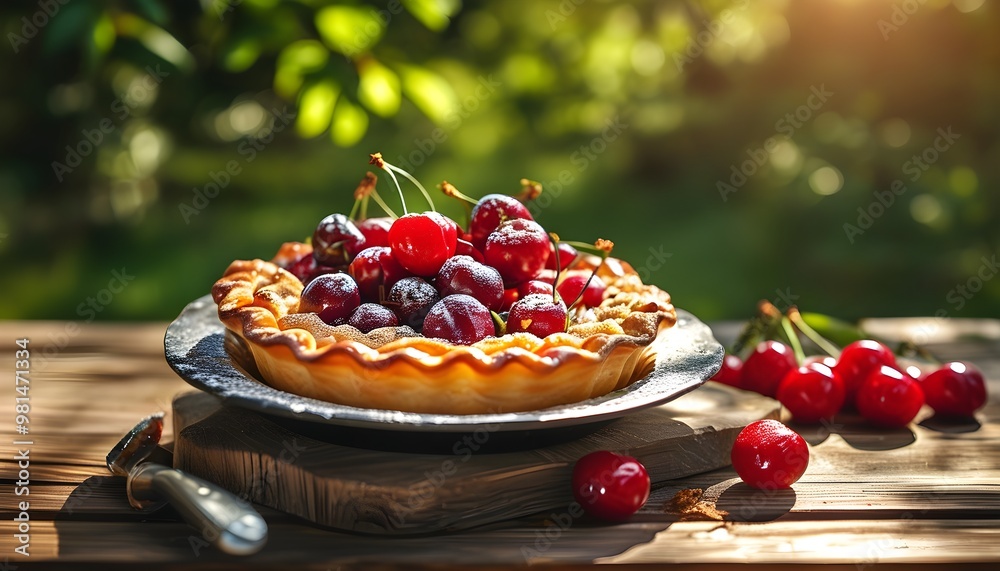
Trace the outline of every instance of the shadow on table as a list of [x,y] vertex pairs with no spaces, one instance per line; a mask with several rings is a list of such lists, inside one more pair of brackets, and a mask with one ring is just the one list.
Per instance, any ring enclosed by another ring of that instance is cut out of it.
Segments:
[[837,434],[848,444],[856,449],[868,451],[880,451],[897,449],[913,444],[916,440],[916,435],[907,427],[898,427],[894,428],[873,426],[856,414],[847,414],[836,417],[832,422],[826,421],[820,424],[803,424],[793,423],[789,425],[811,445],[815,446],[825,441],[832,434]]
[[936,414],[920,422],[918,426],[937,432],[949,434],[960,434],[976,432],[982,427],[981,423],[974,417],[970,416],[949,416]]

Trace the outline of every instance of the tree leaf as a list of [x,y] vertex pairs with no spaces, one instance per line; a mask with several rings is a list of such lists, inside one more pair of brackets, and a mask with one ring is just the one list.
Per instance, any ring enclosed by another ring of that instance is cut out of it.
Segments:
[[310,86],[303,90],[299,102],[299,108],[296,120],[296,129],[299,135],[304,138],[312,138],[321,134],[331,125],[335,104],[340,93],[340,87],[332,80],[324,80]]
[[281,96],[287,99],[293,99],[303,84],[305,75],[322,69],[328,63],[330,52],[324,45],[315,40],[300,40],[290,44],[283,49],[277,58],[274,82],[275,91]]
[[384,25],[382,21],[374,10],[353,6],[328,6],[318,11],[315,18],[315,25],[322,38],[330,48],[351,57],[355,57],[366,52],[380,40],[384,31]]
[[231,43],[227,45],[222,55],[222,67],[228,71],[234,73],[242,72],[249,68],[256,62],[260,55],[261,51],[259,43],[255,40],[246,38]]
[[335,109],[331,133],[331,138],[336,145],[343,147],[349,147],[355,145],[366,133],[369,121],[368,115],[361,106],[355,105],[346,98],[341,98]]
[[441,76],[424,68],[408,66],[401,69],[403,93],[410,100],[429,118],[437,124],[443,124],[447,118],[458,106],[457,96],[450,84]]
[[401,101],[400,81],[396,73],[375,60],[370,58],[363,61],[359,67],[360,82],[358,88],[358,96],[361,103],[376,114],[383,117],[388,117],[394,115],[398,112]]
[[447,27],[450,22],[450,18],[460,9],[462,3],[458,0],[403,0],[403,4],[411,14],[428,28],[433,31],[441,31]]

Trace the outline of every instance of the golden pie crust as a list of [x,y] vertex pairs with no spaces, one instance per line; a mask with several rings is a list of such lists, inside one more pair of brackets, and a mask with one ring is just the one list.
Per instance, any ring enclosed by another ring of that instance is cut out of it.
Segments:
[[[526,332],[488,338],[467,347],[420,336],[409,327],[381,328],[366,334],[349,325],[329,326],[312,313],[297,313],[303,283],[281,267],[311,250],[307,244],[285,243],[274,260],[235,260],[211,291],[226,328],[245,342],[264,381],[281,391],[355,407],[426,413],[461,414],[501,413],[534,410],[583,401],[627,386],[652,371],[659,336],[676,323],[676,314],[668,293],[643,283],[626,262],[608,258],[598,272],[608,286],[605,302],[596,308],[574,310],[569,331],[539,338]],[[583,266],[593,268],[595,258],[585,260]]]

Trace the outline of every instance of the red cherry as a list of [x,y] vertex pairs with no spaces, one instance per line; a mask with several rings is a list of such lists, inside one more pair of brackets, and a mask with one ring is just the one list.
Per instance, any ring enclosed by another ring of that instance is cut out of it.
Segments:
[[[501,302],[501,311],[509,311],[513,305],[520,297],[518,286],[504,289],[502,304]],[[552,295],[550,291],[548,295]]]
[[411,213],[398,218],[389,230],[389,243],[395,260],[407,270],[419,276],[428,277],[436,275],[445,261],[455,254],[457,242],[457,225],[442,215],[435,212]]
[[573,468],[572,483],[574,497],[587,514],[609,521],[622,521],[636,513],[645,503],[649,496],[650,488],[650,478],[644,466],[635,458],[608,451],[597,451],[586,455],[578,460]]
[[896,368],[895,356],[889,348],[875,340],[860,340],[848,344],[842,351],[834,370],[843,381],[848,403],[853,403],[860,386],[872,371],[884,365]]
[[497,229],[503,220],[520,219],[533,220],[531,214],[523,204],[512,197],[498,194],[490,194],[479,199],[471,214],[469,226],[472,244],[480,251],[484,251],[487,240],[490,234]]
[[532,220],[515,219],[504,222],[488,237],[484,251],[485,262],[499,271],[507,288],[537,276],[544,267],[549,254],[549,239],[543,228]]
[[981,372],[973,366],[958,362],[950,362],[927,375],[922,384],[922,388],[925,395],[927,404],[933,408],[936,413],[944,415],[970,416],[984,405],[987,399],[987,392],[984,378]]
[[337,267],[345,266],[360,251],[366,247],[365,238],[352,221],[345,215],[337,213],[323,218],[316,227],[312,238],[313,254],[319,264]]
[[742,360],[736,355],[726,353],[722,366],[717,374],[711,378],[713,380],[734,387],[741,387],[741,375],[743,364]]
[[360,304],[360,296],[357,284],[348,274],[342,273],[320,275],[311,281],[302,291],[299,307],[299,312],[316,312],[322,320],[329,324],[336,324],[347,318]]
[[[578,251],[572,246],[561,241],[558,245],[560,270],[565,270],[579,255]],[[555,265],[556,257],[554,252],[554,248],[550,241],[550,255],[546,264],[546,269],[556,270]]]
[[812,355],[807,357],[803,361],[802,365],[808,365],[816,363],[825,365],[831,369],[834,369],[837,363],[837,359],[828,355]]
[[388,217],[374,217],[356,222],[355,225],[365,238],[365,243],[366,247],[374,247],[378,246],[385,247],[389,246],[388,239],[388,233],[394,220]]
[[518,285],[517,290],[518,297],[524,297],[533,294],[542,294],[552,296],[553,292],[552,283],[540,280],[529,280]]
[[444,262],[435,281],[438,291],[442,298],[454,294],[465,294],[473,297],[489,309],[496,311],[500,309],[504,290],[501,276],[494,268],[478,262],[469,256],[457,255]]
[[426,337],[444,339],[456,344],[470,345],[495,334],[495,328],[489,309],[472,296],[461,294],[453,294],[443,298],[430,308],[423,322],[422,334]]
[[864,418],[875,424],[890,427],[904,427],[916,416],[924,402],[924,396],[919,384],[909,376],[889,366],[884,365],[875,370],[871,371],[858,390],[855,401],[857,409]]
[[394,327],[398,325],[398,321],[396,316],[392,311],[385,307],[375,303],[361,303],[351,314],[346,323],[351,325],[363,332],[367,333],[377,328],[386,327]]
[[815,423],[825,419],[832,419],[841,409],[845,400],[845,394],[843,383],[827,365],[814,362],[788,372],[779,385],[776,398],[789,410],[796,422]]
[[518,300],[514,303],[509,312],[507,322],[507,333],[527,332],[542,338],[554,333],[567,331],[567,307],[561,300],[553,300],[552,294],[532,294]]
[[770,340],[756,345],[754,352],[748,356],[742,367],[742,388],[755,391],[766,396],[775,396],[778,385],[787,373],[796,368],[795,359],[791,349],[782,343]]
[[591,280],[591,272],[571,273],[556,286],[559,294],[567,304],[573,303],[580,294],[581,290],[585,290],[581,299],[582,304],[588,307],[595,307],[600,305],[603,300],[606,286],[603,280],[595,274]]
[[800,435],[777,420],[765,419],[752,422],[740,432],[732,448],[731,459],[734,469],[743,481],[753,487],[766,490],[773,490],[787,488],[800,479],[808,466],[809,452],[806,442]]

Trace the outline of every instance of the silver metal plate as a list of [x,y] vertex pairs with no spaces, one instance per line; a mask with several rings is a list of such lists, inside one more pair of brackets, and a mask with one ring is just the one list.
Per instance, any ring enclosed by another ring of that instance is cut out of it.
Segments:
[[604,422],[673,400],[699,386],[716,373],[721,366],[724,350],[706,325],[686,311],[677,310],[678,323],[657,338],[658,356],[653,372],[623,389],[581,402],[528,412],[467,415],[430,414],[350,407],[296,395],[270,387],[246,371],[254,369],[251,363],[246,368],[226,350],[238,351],[217,316],[217,308],[210,296],[206,295],[189,304],[168,328],[165,337],[165,352],[168,363],[188,384],[222,399],[224,403],[294,420],[346,427],[413,432],[469,432],[489,424],[490,430],[509,431],[546,430]]

